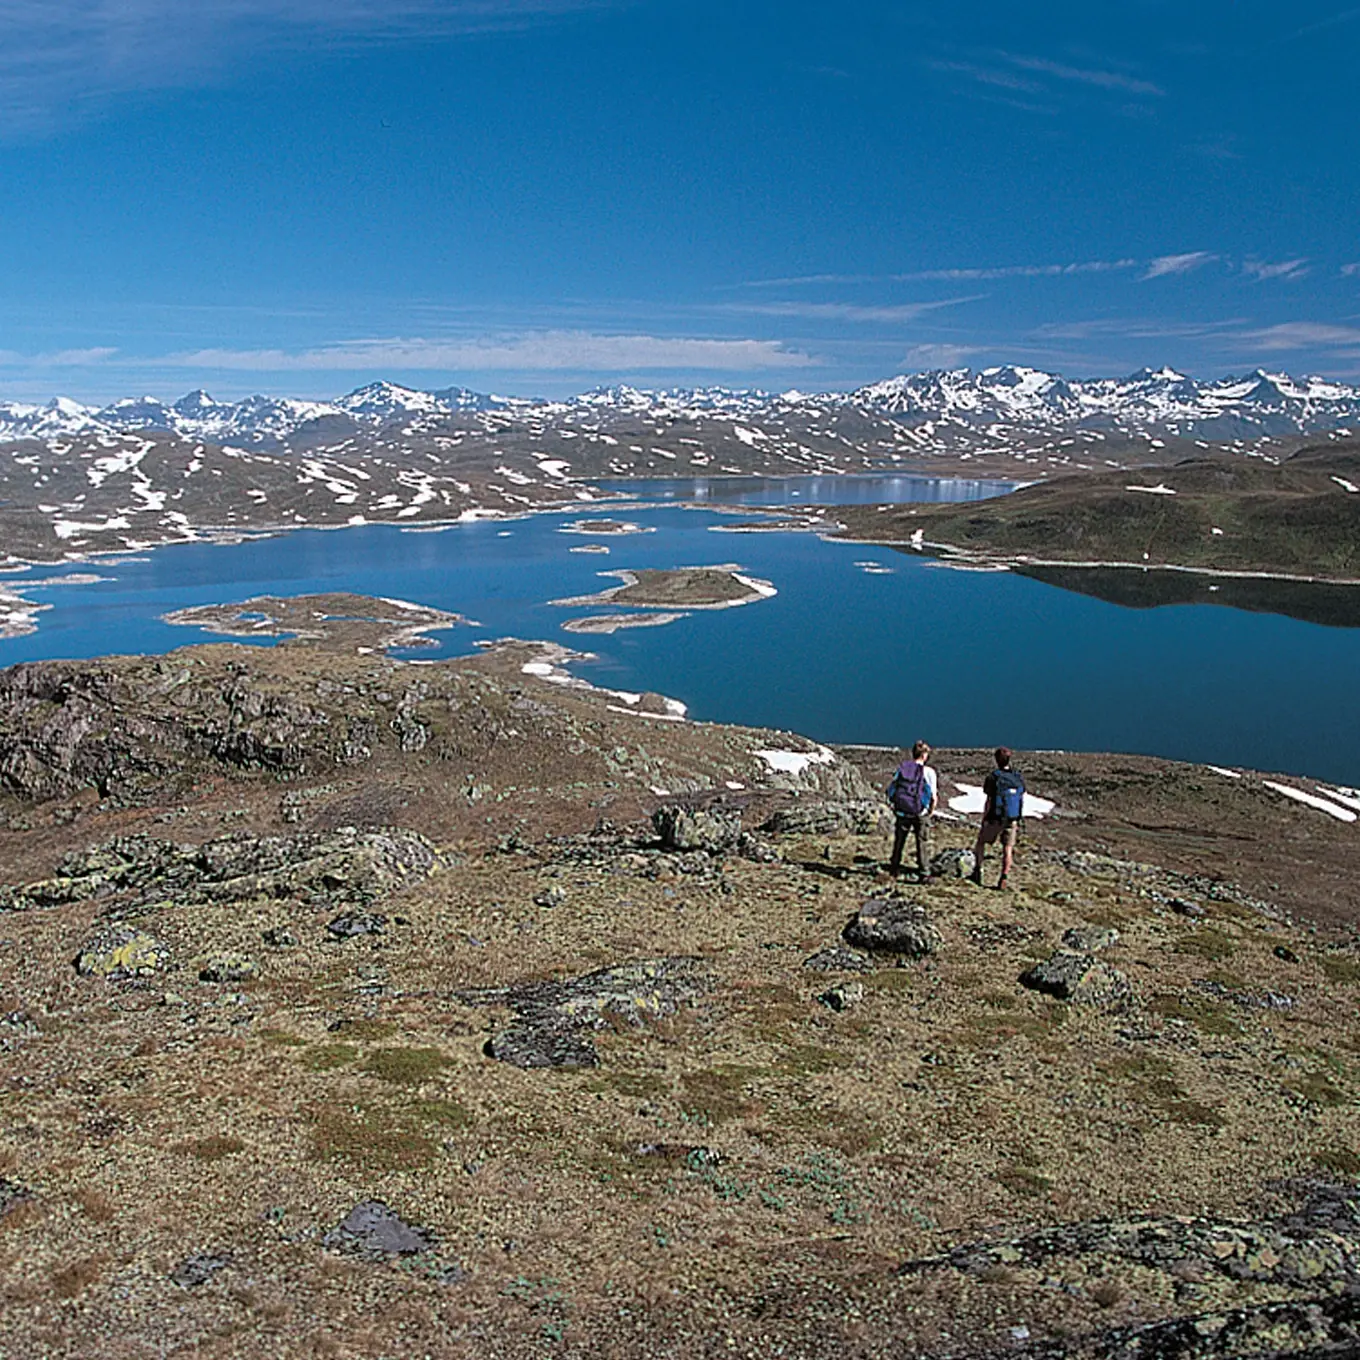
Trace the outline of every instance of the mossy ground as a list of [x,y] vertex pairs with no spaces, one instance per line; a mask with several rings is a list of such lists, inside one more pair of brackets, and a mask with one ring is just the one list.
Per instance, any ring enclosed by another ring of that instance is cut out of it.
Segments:
[[[384,901],[387,931],[338,943],[325,935],[326,910],[281,900],[147,909],[137,923],[168,943],[175,963],[151,981],[119,984],[77,976],[70,963],[101,911],[98,900],[0,917],[4,1011],[34,1018],[1,1026],[0,1172],[34,1192],[0,1218],[0,1272],[8,1355],[28,1357],[177,1354],[206,1356],[871,1355],[1009,1345],[1013,1325],[1056,1338],[1186,1310],[1165,1275],[1114,1265],[1074,1265],[1056,1289],[1032,1270],[898,1278],[896,1265],[980,1237],[1048,1223],[1131,1214],[1242,1213],[1291,1176],[1355,1176],[1360,1138],[1360,976],[1342,939],[1207,896],[1201,921],[1158,901],[1158,874],[1074,870],[1053,856],[1112,831],[1055,819],[1022,842],[1014,892],[941,881],[922,891],[944,939],[938,956],[865,975],[865,999],[839,1015],[816,1002],[829,977],[802,967],[884,883],[885,835],[790,838],[774,864],[729,857],[683,874],[677,858],[606,849],[584,855],[525,824],[507,848],[504,825],[443,824],[414,785],[388,787],[448,852],[449,869]],[[699,957],[713,984],[697,1004],[653,1025],[596,1032],[599,1067],[523,1071],[488,1059],[483,1046],[509,1012],[461,1004],[455,992],[672,954]],[[1104,957],[1131,978],[1136,1004],[1123,1013],[1068,1006],[1023,989],[1018,976],[1075,924],[1114,924],[1122,938]],[[358,1201],[375,1196],[431,1231],[469,1278],[447,1284],[428,1265],[366,1264],[324,1250],[319,1239]],[[165,810],[155,806],[88,815],[22,851],[35,878],[51,872],[57,834],[81,845]],[[277,815],[278,787],[207,789],[176,828],[213,823],[228,800],[262,829]],[[249,952],[262,972],[248,987],[202,983],[190,963],[208,949]],[[1137,784],[1112,762],[1066,769],[1074,806],[1103,778],[1128,809]],[[233,1261],[208,1284],[184,1291],[166,1276],[186,1254],[230,1251]],[[612,791],[598,783],[582,793],[555,830],[589,829]],[[1221,1281],[1198,1286],[1206,1308],[1271,1296],[1269,1289]],[[1226,992],[1288,996],[1285,1010],[1223,999]],[[260,933],[286,924],[299,946],[269,950]],[[315,805],[351,808],[359,790],[340,785]],[[966,845],[971,827],[945,822],[939,844]],[[665,754],[667,735],[647,727],[648,750]],[[1141,820],[1158,820],[1156,784]]]

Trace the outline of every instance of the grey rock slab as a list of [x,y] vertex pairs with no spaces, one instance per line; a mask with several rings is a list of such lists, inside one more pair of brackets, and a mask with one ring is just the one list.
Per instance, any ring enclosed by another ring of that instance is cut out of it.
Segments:
[[1131,987],[1126,975],[1088,954],[1059,949],[1046,960],[1036,964],[1020,976],[1020,982],[1025,987],[1074,1004],[1111,1005],[1125,1002],[1131,997]]
[[850,802],[806,802],[776,811],[761,826],[760,830],[777,835],[866,835],[875,832],[888,815],[879,803],[854,801]]
[[942,943],[940,935],[923,905],[904,898],[866,900],[844,928],[843,937],[847,945],[877,953],[886,953],[918,958],[938,952]]
[[151,976],[167,964],[171,953],[166,945],[147,933],[130,926],[112,926],[99,932],[85,943],[75,961],[76,971],[85,976],[103,977],[112,981]]
[[383,1201],[369,1199],[356,1204],[339,1224],[322,1238],[322,1245],[327,1249],[372,1260],[423,1253],[436,1247],[435,1238],[426,1230],[409,1224]]

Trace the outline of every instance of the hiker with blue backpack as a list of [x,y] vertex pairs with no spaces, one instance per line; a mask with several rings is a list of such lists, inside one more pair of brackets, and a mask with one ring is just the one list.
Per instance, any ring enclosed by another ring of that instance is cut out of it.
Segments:
[[1014,852],[1024,811],[1025,787],[1023,777],[1011,768],[1012,754],[1008,748],[1000,747],[994,753],[996,767],[984,782],[984,811],[974,851],[975,867],[970,877],[972,882],[981,886],[985,846],[1000,841],[1002,852],[1002,867],[997,889],[1006,889],[1012,868]]
[[921,882],[929,882],[932,814],[938,800],[938,780],[935,770],[926,764],[931,749],[926,742],[919,740],[913,744],[911,757],[900,764],[886,792],[895,816],[895,832],[889,872],[895,878],[900,874],[902,856],[908,834],[914,833],[916,854],[919,875]]

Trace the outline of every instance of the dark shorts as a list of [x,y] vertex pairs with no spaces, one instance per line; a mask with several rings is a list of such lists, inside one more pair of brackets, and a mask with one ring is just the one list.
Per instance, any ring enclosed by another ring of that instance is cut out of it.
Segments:
[[1000,842],[1003,848],[1014,848],[1018,839],[1019,821],[988,820],[983,821],[980,831],[981,844],[988,845]]

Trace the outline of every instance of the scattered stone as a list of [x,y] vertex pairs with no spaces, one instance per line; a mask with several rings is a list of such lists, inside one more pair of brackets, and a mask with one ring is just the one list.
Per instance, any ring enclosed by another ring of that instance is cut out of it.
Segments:
[[1296,952],[1284,945],[1277,945],[1273,951],[1274,955],[1281,960],[1292,964],[1296,964],[1300,962],[1300,957]]
[[657,809],[652,815],[652,822],[665,850],[673,852],[701,851],[716,853],[733,848],[741,835],[741,815],[739,811],[697,810],[676,806],[666,806]]
[[179,994],[173,991],[166,991],[161,998],[161,1004],[167,1007],[182,1006],[186,1004],[185,998]]
[[485,1049],[489,1056],[522,1068],[595,1066],[600,1061],[587,1033],[617,1024],[641,1025],[674,1014],[708,989],[709,982],[697,959],[678,957],[647,960],[601,969],[576,978],[468,991],[455,994],[465,1005],[508,1005],[518,1016],[515,1024],[489,1041]]
[[533,901],[538,906],[551,909],[561,905],[566,901],[567,893],[560,885],[553,885],[534,896]]
[[207,1283],[220,1271],[228,1266],[233,1259],[230,1253],[211,1254],[207,1253],[194,1253],[183,1259],[170,1274],[170,1279],[180,1287],[186,1289],[197,1288]]
[[1120,936],[1119,930],[1109,927],[1088,925],[1069,928],[1061,938],[1062,945],[1067,949],[1081,953],[1094,953],[1112,947],[1118,943]]
[[940,935],[923,906],[904,898],[871,899],[863,903],[855,917],[848,922],[843,931],[843,938],[850,946],[875,952],[917,957],[922,957],[938,952],[942,943]]
[[931,876],[958,879],[963,879],[972,875],[976,867],[975,855],[971,849],[949,848],[939,852],[932,857],[929,867]]
[[1048,959],[1036,964],[1020,976],[1020,981],[1023,986],[1074,1004],[1107,1006],[1128,1001],[1132,988],[1124,974],[1087,953],[1058,950]]
[[163,967],[171,957],[168,947],[154,937],[133,927],[115,926],[102,931],[87,941],[77,957],[75,966],[81,975],[102,977],[114,981],[151,976]]
[[759,829],[775,835],[832,835],[843,834],[866,835],[875,833],[888,815],[880,803],[861,801],[804,803],[775,811]]
[[384,932],[387,924],[387,917],[379,913],[346,912],[336,917],[327,923],[326,930],[334,939],[343,940],[370,934],[380,934]]
[[32,1200],[33,1194],[28,1188],[17,1182],[0,1176],[0,1219],[21,1204]]
[[357,1204],[341,1222],[323,1237],[322,1244],[327,1249],[375,1261],[400,1256],[414,1255],[432,1250],[437,1243],[427,1230],[409,1224],[381,1200],[366,1200]]
[[1245,1009],[1292,1010],[1297,1004],[1297,998],[1268,990],[1257,992],[1236,990],[1210,979],[1198,979],[1193,983],[1196,988],[1216,998]]
[[272,948],[283,949],[299,947],[300,941],[287,927],[272,927],[263,931],[261,937],[264,944]]
[[1167,903],[1175,913],[1191,919],[1203,919],[1207,914],[1206,909],[1200,904],[1185,898],[1173,897]]
[[253,980],[259,976],[259,967],[254,961],[244,956],[232,954],[214,955],[205,961],[199,972],[199,979],[204,982],[215,983],[238,983]]
[[865,991],[863,982],[854,981],[836,985],[819,995],[817,999],[820,1003],[837,1012],[844,1012],[864,999]]
[[751,832],[743,831],[736,844],[736,853],[748,861],[766,864],[779,862],[780,856],[777,850],[759,835]]
[[874,965],[871,959],[863,954],[841,946],[834,946],[814,953],[804,960],[804,967],[813,971],[826,972],[842,971],[863,973],[874,971]]

